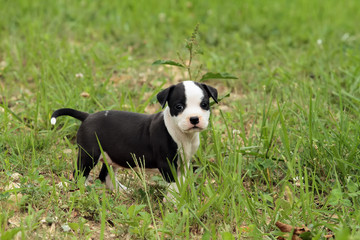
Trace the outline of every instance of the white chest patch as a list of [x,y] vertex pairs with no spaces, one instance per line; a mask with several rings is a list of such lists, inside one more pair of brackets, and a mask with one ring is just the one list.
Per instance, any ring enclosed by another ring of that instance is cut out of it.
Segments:
[[[185,107],[183,111],[176,116],[171,116],[169,107],[166,107],[164,111],[164,118],[165,124],[171,136],[178,146],[179,153],[186,166],[188,166],[191,158],[196,152],[198,148],[200,143],[199,136],[199,132],[207,128],[209,121],[210,111],[206,110],[201,107],[201,103],[203,102],[205,96],[203,90],[197,85],[191,81],[183,82],[185,94]],[[194,124],[194,119],[197,119],[196,124]]]

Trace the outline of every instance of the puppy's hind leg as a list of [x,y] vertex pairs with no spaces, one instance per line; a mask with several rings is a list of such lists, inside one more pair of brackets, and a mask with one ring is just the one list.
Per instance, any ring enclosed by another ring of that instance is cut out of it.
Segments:
[[[103,182],[105,182],[106,187],[111,190],[114,191],[114,190],[119,191],[127,190],[127,187],[121,184],[116,178],[117,170],[121,167],[119,166],[113,162],[106,152],[104,152],[104,155],[99,157],[99,161],[103,162],[103,165],[99,175],[99,179]],[[114,178],[116,187],[114,185],[104,159],[104,157],[105,155],[105,158],[109,167],[113,167]]]
[[77,181],[81,176],[88,177],[93,167],[93,162],[91,157],[84,151],[80,149],[79,150],[76,169],[74,170],[73,175],[74,179]]
[[[95,157],[89,155],[85,150],[80,147],[78,156],[77,165],[77,169],[73,171],[73,176],[76,182],[79,178],[79,177],[84,176],[86,179],[85,185],[87,185],[88,180],[90,172],[97,163],[98,161],[97,162],[98,157],[93,158]],[[100,154],[94,154],[94,156],[98,155]]]

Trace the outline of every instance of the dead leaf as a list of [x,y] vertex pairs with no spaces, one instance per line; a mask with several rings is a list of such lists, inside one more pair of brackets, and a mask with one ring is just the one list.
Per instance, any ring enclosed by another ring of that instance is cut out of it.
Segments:
[[56,227],[55,223],[52,223],[50,228],[49,231],[50,236],[54,236]]
[[[283,223],[282,223],[278,221],[274,224],[279,228],[281,232],[292,234],[292,240],[301,240],[302,238],[298,237],[302,234],[308,232],[310,232],[310,229],[305,226],[301,227],[294,227],[290,225]],[[279,236],[278,239],[281,240],[285,240],[286,238]]]
[[81,93],[80,96],[86,98],[90,97],[90,94],[84,91],[84,92]]
[[64,154],[68,154],[72,153],[72,149],[64,149],[63,152]]
[[326,240],[327,239],[334,238],[335,240],[335,238],[334,234],[329,234],[324,236]]
[[134,78],[130,75],[116,75],[114,74],[110,79],[110,81],[114,84],[123,83],[132,79]]
[[15,235],[14,240],[21,240],[22,238],[22,232],[20,231]]
[[5,185],[4,191],[10,191],[11,191],[11,192],[7,202],[6,201],[6,206],[7,208],[15,211],[19,211],[19,203],[20,203],[23,196],[19,191],[12,191],[10,190],[12,190],[20,188],[20,185],[16,183],[12,182],[10,182],[6,187]]
[[21,219],[17,216],[16,215],[8,219],[8,223],[12,228],[15,227],[20,227],[21,223]]
[[10,195],[8,199],[8,203],[12,203],[16,204],[20,203],[21,200],[23,196],[21,193],[14,192],[16,193]]
[[16,183],[12,182],[10,182],[5,188],[4,190],[7,191],[18,188],[20,188],[20,185]]
[[275,225],[279,228],[281,232],[291,232],[293,228],[291,225],[285,224],[280,222],[276,222]]
[[15,181],[17,181],[23,176],[21,174],[14,172],[16,173],[11,174],[11,178]]

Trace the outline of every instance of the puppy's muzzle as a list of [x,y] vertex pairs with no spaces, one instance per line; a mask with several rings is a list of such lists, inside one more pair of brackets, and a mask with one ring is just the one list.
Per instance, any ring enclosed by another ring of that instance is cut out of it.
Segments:
[[189,119],[191,124],[195,125],[199,123],[199,117],[195,116],[194,117],[190,117],[190,119]]

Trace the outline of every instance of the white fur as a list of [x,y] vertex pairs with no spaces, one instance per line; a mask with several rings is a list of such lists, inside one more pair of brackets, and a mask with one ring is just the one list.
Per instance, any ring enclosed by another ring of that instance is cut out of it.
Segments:
[[105,180],[106,187],[112,191],[127,191],[127,187],[121,184],[116,178],[116,175],[114,170],[116,189],[113,185],[113,182],[111,180],[110,174],[107,175],[105,179],[106,181]]
[[[178,151],[180,154],[178,165],[177,173],[178,181],[180,184],[184,182],[187,171],[189,167],[191,158],[196,152],[199,146],[200,142],[199,136],[199,132],[196,131],[184,132],[177,127],[175,121],[171,118],[174,118],[170,115],[170,111],[167,106],[164,111],[164,121],[170,135],[178,146]],[[174,197],[172,192],[179,192],[176,182],[170,184],[168,193],[167,195],[168,199],[174,202]]]
[[111,180],[110,174],[107,175],[105,179],[106,181],[105,180],[106,187],[112,191],[127,191],[127,187],[123,185],[116,179],[116,176],[115,171],[114,173],[116,188],[114,186],[112,181]]
[[56,118],[54,117],[52,118],[51,119],[51,124],[54,125],[56,124]]
[[[175,121],[174,122],[170,113],[170,108],[166,107],[163,113],[164,115],[164,119],[165,125],[170,135],[178,146],[178,150],[183,160],[184,160],[189,163],[190,158],[194,155],[198,148],[200,143],[199,136],[199,132],[197,131],[191,131],[185,132],[178,128],[178,127]],[[184,165],[188,166],[188,163]]]
[[[166,107],[163,113],[165,125],[171,136],[178,146],[178,150],[180,155],[178,166],[177,172],[178,180],[180,184],[184,182],[187,171],[189,167],[191,158],[196,152],[200,144],[199,131],[206,129],[209,122],[210,111],[201,108],[200,104],[204,97],[203,90],[197,86],[193,81],[184,81],[186,101],[186,107],[182,113],[177,116],[171,116],[169,107]],[[169,190],[167,196],[170,200],[174,200],[174,197],[171,191],[180,192],[176,183],[170,183]],[[199,117],[199,124],[197,124],[198,129],[193,129],[194,125],[190,123],[190,117]]]

